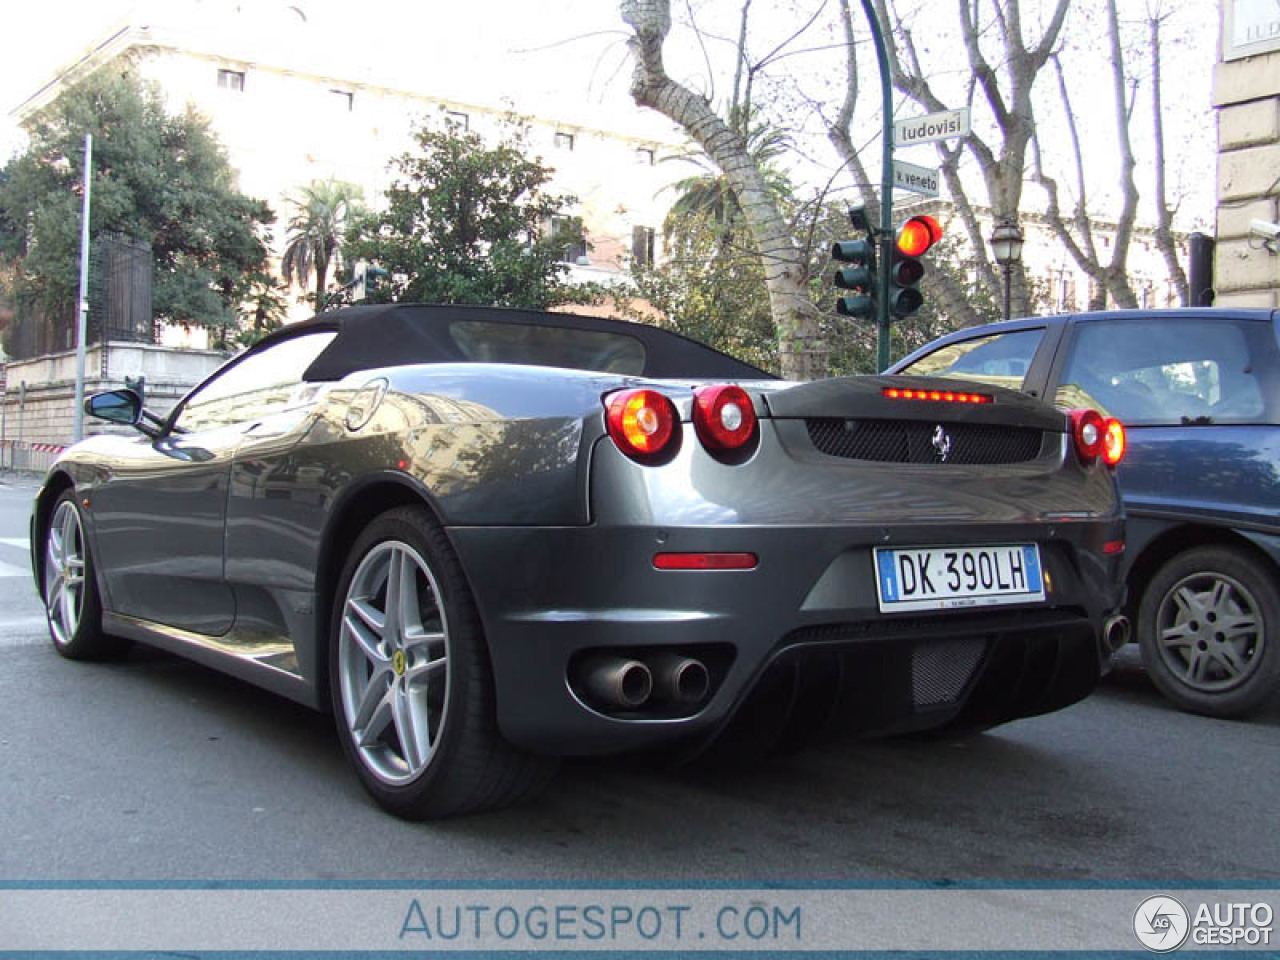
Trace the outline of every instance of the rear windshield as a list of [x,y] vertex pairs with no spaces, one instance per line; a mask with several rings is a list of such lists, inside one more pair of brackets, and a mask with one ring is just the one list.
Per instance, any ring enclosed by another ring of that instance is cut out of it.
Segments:
[[541,325],[464,320],[451,322],[449,332],[454,343],[467,360],[476,362],[538,365],[633,375],[641,375],[645,371],[646,350],[638,339],[626,335],[588,330]]
[[674,332],[639,323],[547,311],[463,305],[388,304],[350,307],[332,313],[325,320],[339,327],[337,339],[305,370],[304,381],[336,381],[356,371],[425,363],[459,363],[535,365],[630,376],[742,380],[774,379],[772,375]]

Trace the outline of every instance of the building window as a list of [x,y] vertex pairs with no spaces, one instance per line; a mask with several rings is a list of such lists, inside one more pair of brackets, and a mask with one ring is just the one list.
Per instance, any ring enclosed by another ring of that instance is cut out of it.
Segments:
[[558,149],[570,151],[574,150],[574,135],[569,133],[561,132],[556,132],[554,136],[554,146]]
[[655,250],[655,232],[653,228],[642,226],[634,226],[632,233],[632,253],[633,265],[643,267],[652,266],[654,262]]
[[336,89],[333,89],[329,92],[336,98],[339,105],[339,109],[348,112],[354,111],[354,96],[353,92]]
[[550,235],[552,239],[561,245],[560,260],[567,263],[589,265],[586,242],[581,218],[566,216],[553,216],[551,220]]
[[453,125],[463,131],[469,131],[469,115],[464,112],[450,110],[445,112],[446,123]]
[[245,72],[225,69],[219,69],[217,75],[218,88],[239,92],[243,92],[245,85]]
[[653,148],[642,147],[636,149],[635,153],[636,161],[639,165],[650,166],[654,165],[655,161],[655,152]]

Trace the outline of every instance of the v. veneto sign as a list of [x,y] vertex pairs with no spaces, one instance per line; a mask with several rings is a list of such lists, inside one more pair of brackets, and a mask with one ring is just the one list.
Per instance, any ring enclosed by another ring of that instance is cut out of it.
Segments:
[[970,111],[967,106],[953,110],[944,111],[923,116],[894,121],[894,146],[900,147],[964,136],[970,132]]

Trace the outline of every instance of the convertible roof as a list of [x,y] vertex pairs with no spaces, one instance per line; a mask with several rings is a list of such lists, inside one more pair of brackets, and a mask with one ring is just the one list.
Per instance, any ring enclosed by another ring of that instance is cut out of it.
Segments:
[[653,378],[730,379],[774,379],[773,375],[681,335],[644,324],[557,312],[481,306],[410,304],[386,304],[342,308],[290,326],[263,341],[273,342],[316,329],[337,329],[338,335],[305,371],[305,381],[332,381],[360,370],[430,362],[471,362],[451,332],[451,325],[460,320],[590,331],[624,337],[643,344],[643,370],[635,373]]

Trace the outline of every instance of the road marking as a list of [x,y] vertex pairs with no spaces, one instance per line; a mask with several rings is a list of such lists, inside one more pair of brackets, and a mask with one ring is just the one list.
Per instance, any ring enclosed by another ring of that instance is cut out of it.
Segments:
[[45,644],[49,642],[47,618],[43,617],[28,617],[17,619],[0,624],[0,648],[12,648]]
[[21,537],[19,538],[0,538],[0,544],[4,544],[8,546],[19,548],[25,550],[29,550],[29,537]]
[[29,577],[31,574],[30,570],[21,566],[0,562],[0,578],[21,577]]

